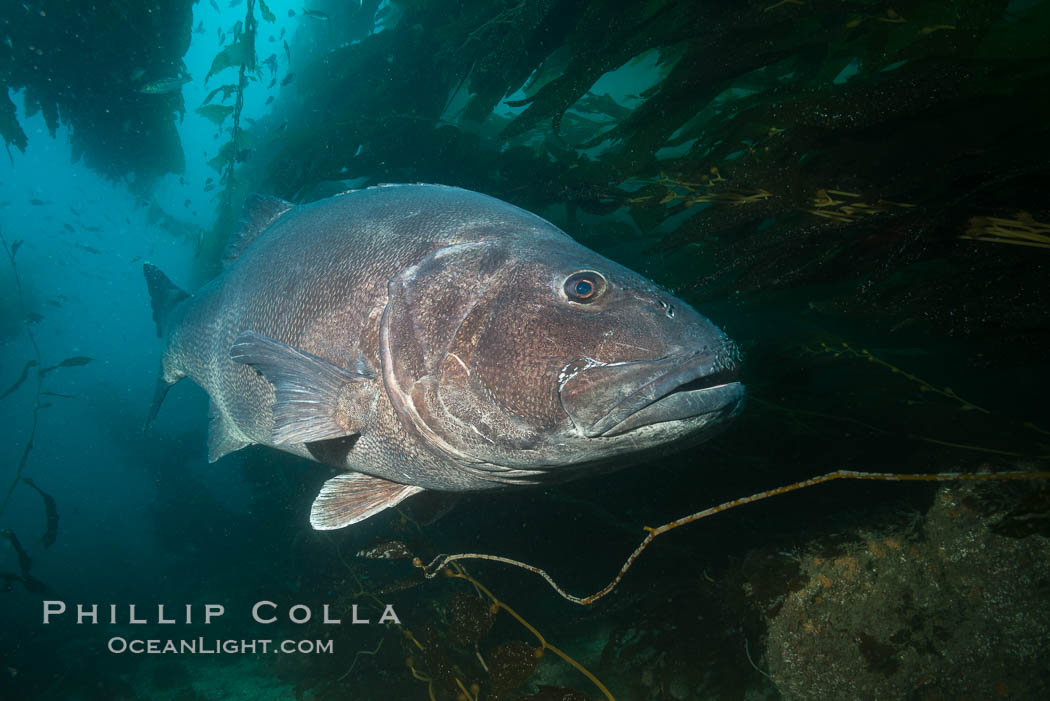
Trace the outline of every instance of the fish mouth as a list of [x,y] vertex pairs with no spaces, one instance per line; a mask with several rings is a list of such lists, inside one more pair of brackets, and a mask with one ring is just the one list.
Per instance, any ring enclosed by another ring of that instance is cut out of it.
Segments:
[[[613,411],[597,426],[591,428],[601,431],[596,434],[605,437],[619,435],[640,427],[654,424],[687,419],[720,412],[731,413],[741,404],[745,394],[743,384],[736,379],[738,373],[734,370],[724,370],[711,374],[702,373],[682,382],[672,373],[656,382],[656,391],[671,387],[652,402],[647,399],[647,391],[638,396],[635,401]],[[682,372],[687,376],[697,373],[695,368]],[[609,423],[614,424],[609,428],[600,430]]]
[[720,414],[728,418],[741,408],[745,394],[744,385],[738,380],[739,370],[736,349],[730,346],[717,353],[699,352],[681,356],[622,363],[603,364],[590,360],[563,382],[559,393],[564,408],[579,431],[588,438],[617,436],[645,426]]

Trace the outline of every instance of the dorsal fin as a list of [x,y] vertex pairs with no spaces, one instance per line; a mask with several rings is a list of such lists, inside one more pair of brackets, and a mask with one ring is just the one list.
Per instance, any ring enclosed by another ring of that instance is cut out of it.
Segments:
[[223,268],[229,267],[251,244],[265,230],[279,218],[295,206],[290,202],[275,197],[253,194],[246,201],[239,231],[231,236],[223,256]]
[[190,296],[179,288],[157,267],[149,263],[144,263],[143,269],[151,300],[152,309],[158,337],[163,336],[169,315],[178,304]]

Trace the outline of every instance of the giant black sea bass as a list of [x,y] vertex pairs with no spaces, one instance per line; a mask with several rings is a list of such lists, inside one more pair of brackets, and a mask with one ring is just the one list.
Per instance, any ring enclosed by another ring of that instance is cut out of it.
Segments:
[[745,392],[737,377],[738,351],[724,333],[691,307],[639,275],[583,247],[544,219],[504,202],[471,191],[436,185],[389,185],[354,191],[303,206],[257,196],[249,203],[244,230],[228,251],[224,272],[192,297],[178,289],[153,265],[144,267],[159,333],[164,339],[161,379],[150,415],[154,419],[168,386],[187,376],[204,388],[211,397],[210,461],[250,444],[267,445],[338,469],[313,503],[309,521],[318,530],[352,525],[421,491],[467,492],[548,483],[624,466],[710,437],[741,409]]

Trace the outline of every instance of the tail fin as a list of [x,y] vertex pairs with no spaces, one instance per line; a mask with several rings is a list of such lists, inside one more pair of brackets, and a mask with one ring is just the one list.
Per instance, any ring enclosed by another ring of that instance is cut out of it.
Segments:
[[179,288],[157,267],[149,263],[145,263],[143,269],[151,299],[153,318],[156,324],[158,337],[163,336],[167,320],[170,313],[178,304],[190,296]]

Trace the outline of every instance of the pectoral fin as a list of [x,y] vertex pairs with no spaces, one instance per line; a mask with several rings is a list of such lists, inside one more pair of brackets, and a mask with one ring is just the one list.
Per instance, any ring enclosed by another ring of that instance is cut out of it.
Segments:
[[421,487],[404,485],[356,472],[346,472],[326,481],[311,508],[310,521],[312,528],[319,530],[334,530],[360,522],[387,508],[394,506],[413,494],[423,491]]
[[361,432],[361,426],[354,425],[350,410],[353,392],[375,378],[371,375],[347,370],[315,355],[251,331],[245,331],[238,336],[231,348],[230,355],[235,362],[250,365],[274,386],[275,394],[271,440],[275,445],[313,442],[343,437]]

